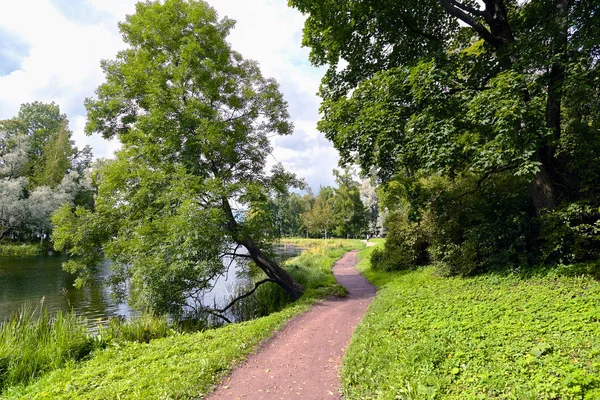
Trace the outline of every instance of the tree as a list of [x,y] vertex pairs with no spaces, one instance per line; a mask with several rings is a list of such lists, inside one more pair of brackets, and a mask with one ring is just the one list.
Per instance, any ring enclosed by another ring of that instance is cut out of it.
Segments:
[[[413,177],[419,170],[429,174],[441,173],[451,178],[464,173],[475,174],[481,185],[493,175],[507,173],[528,178],[531,201],[539,217],[576,192],[564,182],[575,173],[568,169],[575,155],[566,148],[573,148],[576,125],[588,137],[598,137],[597,125],[586,117],[597,113],[597,102],[580,94],[595,94],[600,70],[597,62],[600,51],[600,3],[581,0],[535,0],[529,1],[485,0],[481,2],[446,0],[384,0],[334,1],[290,0],[291,4],[307,14],[303,44],[312,48],[310,58],[314,65],[330,65],[321,87],[323,120],[318,126],[340,151],[343,162],[358,162],[367,172],[374,168],[386,182],[398,173]],[[569,120],[573,109],[579,109],[574,121]]]
[[84,149],[76,166],[78,170],[73,170],[75,154],[79,154],[73,146],[67,120],[54,103],[48,104],[37,102],[22,105],[18,116],[10,120],[0,121],[0,195],[0,240],[9,236],[15,240],[31,241],[48,237],[51,231],[50,214],[65,202],[92,207],[94,202],[90,200],[91,186],[86,177],[89,173],[90,149]]
[[190,297],[211,287],[211,279],[225,272],[224,258],[251,258],[269,278],[258,283],[276,282],[294,299],[299,298],[304,289],[262,249],[273,238],[271,229],[242,212],[254,202],[263,202],[268,190],[291,177],[276,169],[270,177],[265,174],[264,167],[271,149],[268,134],[286,135],[292,132],[286,104],[275,80],[263,78],[256,62],[246,60],[231,48],[226,39],[235,22],[227,18],[219,20],[216,12],[203,1],[166,0],[137,3],[136,11],[118,26],[129,48],[118,53],[116,59],[101,62],[107,80],[96,90],[97,98],[85,100],[88,113],[87,133],[101,133],[106,138],[118,138],[123,146],[113,161],[108,161],[97,171],[98,192],[94,211],[64,207],[54,216],[56,248],[67,248],[76,256],[65,267],[80,274],[78,284],[83,284],[103,253],[111,262],[115,287],[130,281],[132,304],[139,308],[151,306],[158,311],[179,315]]
[[339,237],[358,237],[366,231],[368,223],[367,215],[367,211],[360,197],[359,187],[358,183],[354,181],[349,170],[346,170],[342,173],[334,169],[334,176],[338,185],[331,200],[333,209],[333,214],[334,234]]
[[58,131],[49,137],[44,147],[40,162],[34,169],[34,178],[37,184],[41,186],[55,187],[59,184],[67,172],[71,169],[73,157],[77,151],[70,139],[71,134],[68,130],[65,122],[60,127]]
[[22,104],[15,119],[18,123],[17,128],[19,132],[27,137],[29,142],[29,159],[30,163],[29,167],[31,171],[40,165],[44,163],[43,156],[45,148],[52,137],[69,123],[65,114],[61,114],[59,106],[53,102],[49,103],[37,102]]
[[369,178],[364,178],[361,182],[359,190],[360,192],[360,197],[367,211],[368,231],[371,236],[376,236],[381,233],[382,229],[384,213],[380,209],[379,198],[377,194],[376,189]]
[[334,193],[333,188],[327,186],[321,188],[311,208],[303,214],[301,216],[302,222],[308,231],[314,235],[320,235],[322,232],[327,240],[328,232],[332,230],[334,226],[334,211],[332,205],[332,200]]
[[28,209],[25,199],[25,188],[27,185],[27,179],[22,177],[14,179],[0,179],[0,242],[10,234],[22,228],[26,223],[28,216]]

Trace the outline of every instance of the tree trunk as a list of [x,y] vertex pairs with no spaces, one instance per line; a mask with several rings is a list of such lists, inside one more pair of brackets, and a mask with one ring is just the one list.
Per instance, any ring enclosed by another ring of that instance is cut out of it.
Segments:
[[535,176],[534,180],[530,183],[529,188],[530,193],[534,206],[537,217],[544,215],[546,211],[553,209],[555,205],[555,197],[554,188],[550,174],[542,162],[539,172]]
[[0,234],[0,243],[7,235],[8,237],[9,233],[13,230],[9,228],[5,230],[5,231]]
[[237,243],[245,246],[253,260],[265,273],[269,278],[274,280],[278,284],[288,293],[293,300],[299,299],[304,292],[304,288],[286,271],[275,262],[267,257],[256,245],[250,237]]
[[227,198],[223,197],[222,200],[223,209],[228,219],[227,223],[227,227],[236,243],[245,247],[248,251],[251,258],[257,265],[269,278],[273,280],[287,292],[293,300],[299,299],[305,290],[287,271],[282,268],[274,261],[268,258],[254,242],[250,236],[241,229],[233,214]]
[[567,49],[568,41],[568,16],[569,0],[555,0],[556,32],[553,39],[553,53],[554,59],[550,67],[548,82],[546,110],[546,125],[552,132],[551,140],[538,151],[538,156],[542,165],[530,187],[536,213],[539,217],[549,210],[553,209],[556,205],[557,195],[554,183],[556,174],[554,164],[555,151],[561,136],[561,115],[562,93],[565,76],[565,72],[562,60]]

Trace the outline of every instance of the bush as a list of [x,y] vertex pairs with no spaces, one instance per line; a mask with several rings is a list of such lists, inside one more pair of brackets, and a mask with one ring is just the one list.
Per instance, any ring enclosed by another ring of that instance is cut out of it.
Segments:
[[425,214],[431,230],[431,241],[430,252],[432,259],[442,266],[445,275],[471,275],[499,269],[520,269],[535,262],[538,253],[536,240],[537,230],[537,222],[526,194],[527,182],[523,179],[507,174],[490,177],[484,184],[478,184],[474,178],[464,177],[453,182],[438,181],[430,188],[434,193]]
[[430,258],[428,252],[429,238],[423,223],[415,222],[410,222],[406,216],[400,213],[394,213],[389,216],[386,221],[388,231],[383,249],[376,248],[373,252],[371,260],[374,269],[385,271],[413,269],[418,266],[424,265],[428,263]]
[[570,203],[562,206],[542,216],[542,227],[541,236],[544,242],[543,251],[544,261],[553,264],[568,264],[585,262],[597,260],[600,256],[600,207],[582,203]]

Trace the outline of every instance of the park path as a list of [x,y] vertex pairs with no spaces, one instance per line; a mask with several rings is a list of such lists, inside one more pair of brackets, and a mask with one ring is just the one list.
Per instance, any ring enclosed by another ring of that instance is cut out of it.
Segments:
[[340,399],[340,382],[338,372],[341,360],[355,328],[364,315],[376,292],[375,288],[353,268],[356,261],[356,250],[345,254],[333,267],[333,273],[339,283],[348,289],[349,295],[344,298],[333,298],[317,303],[310,311],[295,318],[283,329],[262,345],[258,352],[250,356],[247,361],[234,370],[208,399],[214,400],[223,399],[247,399],[251,400],[270,399],[303,399],[307,400],[328,399]]

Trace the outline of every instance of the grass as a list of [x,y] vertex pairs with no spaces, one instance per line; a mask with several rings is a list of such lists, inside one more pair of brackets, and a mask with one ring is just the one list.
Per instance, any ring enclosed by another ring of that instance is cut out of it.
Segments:
[[118,398],[123,399],[156,398],[174,399],[199,398],[210,392],[221,377],[228,373],[234,365],[242,360],[262,342],[283,326],[291,318],[309,309],[311,304],[322,295],[334,293],[340,289],[333,279],[331,268],[336,260],[348,249],[362,246],[359,241],[346,241],[333,245],[333,241],[329,241],[326,251],[315,246],[294,260],[288,261],[285,266],[295,275],[303,277],[307,290],[301,301],[288,305],[282,310],[254,320],[196,333],[180,333],[172,332],[170,336],[159,339],[151,340],[147,343],[110,340],[104,349],[98,349],[91,353],[89,359],[78,362],[70,359],[61,368],[45,374],[28,385],[24,384],[9,387],[2,394],[3,398],[50,399],[97,399]]
[[50,318],[46,308],[41,311],[25,305],[21,310],[10,319],[0,324],[0,390],[5,387],[29,381],[47,371],[59,368],[68,360],[78,360],[89,354],[93,347],[93,340],[88,334],[84,321],[73,314],[64,314],[60,312]]
[[55,370],[69,363],[86,359],[95,350],[125,342],[148,342],[153,339],[167,336],[175,332],[165,317],[154,316],[148,312],[130,320],[110,319],[107,325],[101,325],[93,332],[89,332],[87,321],[82,317],[71,312],[67,313],[59,312],[51,316],[43,305],[36,308],[26,304],[10,318],[0,324],[0,392],[7,387],[26,384],[33,381],[45,373]]
[[36,244],[0,244],[0,256],[27,256],[38,255],[42,254],[42,247]]
[[600,399],[600,283],[589,276],[561,276],[557,274],[530,277],[489,275],[472,278],[443,278],[431,267],[414,271],[390,273],[373,271],[368,265],[372,247],[361,252],[359,268],[379,289],[378,295],[354,335],[343,363],[342,376],[344,393],[350,399]]

